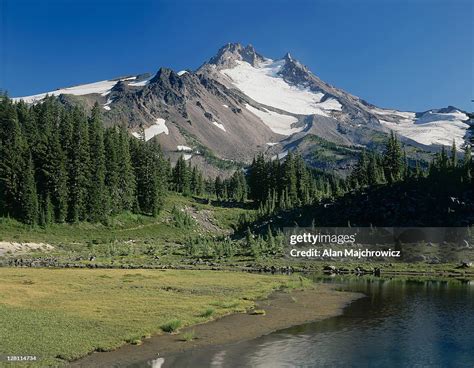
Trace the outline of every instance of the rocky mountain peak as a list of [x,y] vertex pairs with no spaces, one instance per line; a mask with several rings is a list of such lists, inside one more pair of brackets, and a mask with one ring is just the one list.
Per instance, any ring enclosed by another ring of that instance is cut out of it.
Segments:
[[237,60],[247,62],[253,66],[257,66],[259,62],[266,60],[264,57],[257,53],[253,46],[250,44],[245,47],[239,43],[229,43],[224,46],[220,48],[216,56],[210,59],[208,63],[215,65],[220,69],[230,68],[234,66]]
[[150,84],[157,83],[163,83],[173,85],[180,83],[180,78],[178,74],[174,71],[172,69],[161,67],[156,74],[150,81]]
[[293,59],[290,53],[288,52],[284,55],[283,59],[287,62],[293,62]]
[[312,80],[313,75],[309,69],[297,60],[292,57],[288,51],[283,58],[285,62],[278,74],[282,77],[288,82],[292,84],[298,85],[307,83]]
[[459,112],[461,111],[457,108],[451,105],[448,106],[437,110],[435,110],[439,113],[454,113]]
[[124,93],[130,90],[130,88],[127,82],[122,80],[120,80],[112,87],[111,92]]

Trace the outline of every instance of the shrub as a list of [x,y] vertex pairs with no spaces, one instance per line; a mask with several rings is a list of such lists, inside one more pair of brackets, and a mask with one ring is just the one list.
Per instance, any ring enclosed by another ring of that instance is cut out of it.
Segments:
[[181,325],[181,320],[177,319],[174,319],[167,322],[161,326],[160,327],[162,331],[169,333],[175,332]]
[[195,339],[196,338],[194,329],[190,331],[188,331],[182,334],[182,340],[185,341],[191,341]]
[[173,224],[176,227],[182,229],[188,229],[192,227],[195,223],[194,219],[188,214],[182,210],[174,206],[171,212]]
[[141,345],[142,343],[142,341],[140,337],[135,336],[135,337],[130,338],[125,341],[128,343],[134,345]]
[[199,315],[201,317],[209,317],[213,315],[215,311],[213,308],[207,308],[204,312]]

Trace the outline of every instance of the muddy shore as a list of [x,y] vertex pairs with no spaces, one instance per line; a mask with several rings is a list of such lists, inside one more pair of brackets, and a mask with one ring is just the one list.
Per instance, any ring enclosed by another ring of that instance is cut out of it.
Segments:
[[[167,334],[157,335],[143,341],[141,346],[125,345],[114,351],[108,352],[95,352],[79,360],[70,363],[68,367],[125,367],[138,362],[149,362],[150,368],[155,360],[155,366],[159,366],[161,359],[167,355],[183,351],[202,348],[213,345],[221,345],[255,338],[282,329],[297,325],[332,317],[341,314],[344,307],[351,302],[363,296],[362,294],[337,291],[334,286],[323,284],[316,284],[313,289],[297,290],[290,293],[280,292],[273,293],[269,298],[257,302],[255,309],[264,314],[241,313],[229,315],[213,321],[183,329],[176,334]],[[193,331],[195,338],[191,341],[183,341],[183,333]]]

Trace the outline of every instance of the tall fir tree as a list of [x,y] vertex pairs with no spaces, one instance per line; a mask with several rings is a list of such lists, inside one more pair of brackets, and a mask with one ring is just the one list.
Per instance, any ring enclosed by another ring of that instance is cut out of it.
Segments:
[[457,152],[456,143],[454,139],[451,147],[450,162],[450,167],[454,169],[455,168],[457,167]]
[[0,187],[3,215],[15,217],[20,217],[20,209],[22,172],[25,167],[25,158],[23,153],[24,147],[24,141],[19,124],[15,107],[8,98],[2,96],[0,104]]
[[121,199],[120,208],[128,211],[132,210],[135,196],[136,186],[136,179],[134,174],[129,142],[130,138],[127,132],[122,128],[120,128],[118,134],[118,139],[117,160],[119,163],[118,181],[119,195]]
[[75,146],[70,152],[70,164],[68,172],[69,186],[69,221],[76,222],[88,219],[88,190],[90,183],[90,161],[91,159],[89,141],[89,132],[87,120],[85,114],[77,108],[73,110],[73,131],[72,135]]
[[183,155],[181,155],[178,160],[173,170],[172,174],[174,190],[180,193],[187,195],[191,193],[191,173]]
[[472,181],[473,177],[473,166],[471,148],[470,144],[467,144],[465,148],[463,162],[463,175],[465,179],[466,182],[469,183]]
[[403,155],[400,143],[393,131],[391,131],[390,136],[387,142],[384,153],[383,160],[384,173],[386,178],[389,183],[392,183],[401,180],[403,177],[403,166],[404,164],[403,159]]
[[37,223],[38,219],[38,200],[35,180],[34,171],[34,166],[30,151],[25,150],[28,156],[25,167],[23,171],[21,183],[20,194],[20,200],[19,204],[21,211],[20,219],[24,222],[28,224],[33,225]]
[[121,164],[118,151],[119,149],[118,132],[114,129],[109,129],[105,131],[104,138],[104,147],[106,160],[105,163],[105,186],[108,193],[109,203],[108,202],[110,214],[116,214],[122,211],[122,202],[119,175],[120,175],[119,168]]
[[92,222],[96,222],[105,221],[107,213],[108,196],[105,187],[105,176],[106,170],[105,163],[104,130],[101,118],[100,106],[96,102],[92,109],[90,118],[89,119],[89,130],[90,174],[88,208],[89,213],[88,216]]

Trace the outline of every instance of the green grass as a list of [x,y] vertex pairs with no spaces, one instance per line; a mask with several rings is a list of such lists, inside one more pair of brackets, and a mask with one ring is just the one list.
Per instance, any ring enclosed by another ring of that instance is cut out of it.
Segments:
[[141,345],[142,343],[142,337],[135,336],[130,338],[125,341],[126,342],[133,345]]
[[[182,259],[187,256],[184,246],[190,238],[224,236],[232,232],[236,225],[241,214],[253,211],[238,207],[226,207],[216,204],[207,204],[206,201],[171,193],[166,197],[164,207],[157,218],[127,213],[113,217],[108,225],[87,223],[69,224],[54,224],[45,228],[37,226],[32,227],[11,219],[0,218],[0,241],[25,242],[31,242],[51,244],[54,248],[46,256],[57,259],[59,263],[67,263],[82,264],[93,263],[111,266],[119,264],[128,264],[138,266],[146,266],[156,264],[162,264],[173,265],[182,264]],[[46,257],[44,252],[34,251],[27,254],[28,258],[37,258]],[[191,219],[191,215],[205,213],[204,220],[197,220]],[[191,220],[186,221],[186,226],[179,223],[182,219]]]
[[205,311],[198,315],[201,317],[206,318],[212,316],[214,314],[215,310],[214,308],[207,308]]
[[[186,239],[186,234],[174,224],[173,209],[182,209],[186,207],[193,207],[197,210],[207,210],[211,211],[222,230],[230,230],[232,225],[236,222],[241,213],[248,211],[240,208],[227,208],[205,204],[200,201],[171,192],[165,199],[164,207],[157,218],[129,213],[121,214],[111,218],[108,225],[87,223],[69,224],[53,224],[45,228],[38,226],[32,227],[8,218],[0,218],[0,241],[43,242],[58,246],[69,245],[69,249],[77,248],[77,246],[90,245],[90,246],[123,242],[138,238],[142,241],[177,241]],[[196,234],[202,232],[201,228],[192,229]]]
[[[256,299],[265,297],[275,289],[295,286],[293,278],[285,276],[269,276],[244,273],[207,271],[110,270],[0,268],[0,354],[37,355],[41,358],[37,366],[54,366],[81,357],[94,350],[105,351],[112,350],[125,343],[140,344],[143,338],[161,332],[167,324],[173,331],[236,311],[244,311],[253,307]],[[212,312],[202,313],[209,310],[209,305],[213,305]],[[180,326],[172,320],[180,320]]]
[[217,307],[227,309],[231,309],[235,308],[240,305],[239,304],[237,301],[215,301],[217,302],[213,302],[212,305]]
[[177,319],[173,319],[169,321],[160,326],[161,330],[168,333],[172,333],[177,331],[181,325],[182,324],[181,320]]
[[196,339],[196,335],[194,330],[190,330],[182,334],[182,340],[187,342]]

